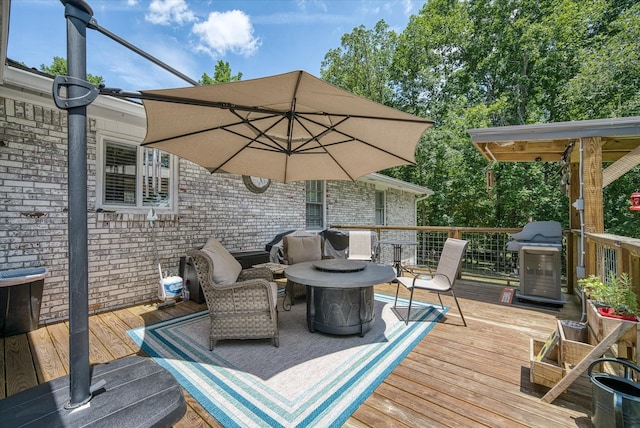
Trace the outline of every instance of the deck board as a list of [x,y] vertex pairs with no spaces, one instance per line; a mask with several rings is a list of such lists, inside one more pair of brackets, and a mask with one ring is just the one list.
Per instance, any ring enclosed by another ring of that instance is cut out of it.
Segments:
[[369,417],[363,414],[364,410],[373,407],[380,409],[384,409],[384,413],[394,415],[392,421],[400,421],[406,425],[414,427],[418,426],[441,427],[461,427],[468,426],[469,422],[467,418],[462,418],[455,412],[445,407],[428,405],[418,391],[408,390],[410,386],[400,379],[401,387],[396,387],[393,382],[386,382],[380,385],[364,405],[357,409],[352,418],[367,422]]
[[58,352],[56,347],[51,338],[46,328],[39,328],[39,329],[28,333],[34,365],[39,383],[45,382],[68,374]]
[[119,317],[113,312],[109,312],[105,313],[99,314],[97,316],[104,324],[110,328],[115,336],[124,343],[131,353],[136,353],[139,351],[139,347],[131,338],[131,337],[125,332],[132,327],[127,324]]
[[57,352],[64,367],[66,373],[69,373],[70,369],[69,364],[70,359],[69,356],[69,331],[66,323],[62,322],[51,324],[41,327],[46,329]]
[[6,395],[9,396],[21,391],[32,387],[38,385],[37,378],[30,349],[29,342],[26,334],[22,334],[11,336],[6,338],[5,343],[5,364],[6,368],[5,372],[6,380]]
[[115,316],[121,320],[124,324],[128,326],[128,328],[135,328],[144,325],[144,321],[139,315],[135,314],[128,308],[125,308],[110,312]]
[[101,364],[106,363],[116,358],[104,344],[99,340],[98,336],[95,332],[91,327],[91,323],[90,321],[89,340],[89,356],[90,364]]
[[[467,281],[458,281],[457,293],[468,327],[464,326],[451,296],[443,296],[444,303],[451,307],[448,313],[353,414],[344,426],[349,428],[426,426],[433,427],[588,427],[591,395],[589,379],[583,376],[551,404],[540,401],[549,388],[531,383],[529,379],[529,338],[544,340],[556,327],[558,319],[580,319],[580,305],[575,296],[568,296],[568,302],[561,311],[505,305],[498,303],[503,286]],[[67,374],[69,370],[68,323],[60,322],[47,325],[30,333],[0,339],[0,378],[3,386],[0,397],[13,394],[36,384]],[[134,306],[90,316],[90,362],[104,362],[128,355],[142,354],[138,345],[125,333],[128,329],[150,324],[206,309],[206,305],[191,301],[161,308],[153,304]],[[221,426],[195,399],[185,392],[188,410],[176,427],[217,427]],[[415,299],[437,303],[437,294],[417,291]],[[395,295],[396,285],[386,284],[375,287],[377,292]],[[399,294],[407,297],[406,289]]]
[[94,316],[89,319],[90,329],[94,335],[95,338],[101,343],[111,356],[107,361],[114,359],[118,359],[136,353],[135,348],[130,346],[127,342],[112,329],[110,325],[104,323],[104,322],[100,316]]

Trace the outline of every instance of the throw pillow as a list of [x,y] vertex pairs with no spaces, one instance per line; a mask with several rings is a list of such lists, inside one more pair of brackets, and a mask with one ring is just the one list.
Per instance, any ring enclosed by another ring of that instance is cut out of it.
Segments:
[[226,285],[235,283],[242,269],[241,265],[216,238],[209,238],[205,245],[201,251],[205,252],[212,259],[214,264],[213,271],[213,279],[216,284]]

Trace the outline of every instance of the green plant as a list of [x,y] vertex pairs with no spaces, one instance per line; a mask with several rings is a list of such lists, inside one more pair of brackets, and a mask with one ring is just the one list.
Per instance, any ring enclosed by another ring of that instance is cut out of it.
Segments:
[[638,307],[637,296],[632,287],[632,282],[630,276],[626,273],[621,273],[617,278],[614,274],[610,274],[608,282],[603,282],[597,275],[592,275],[577,282],[583,286],[585,294],[589,299],[593,300],[602,305],[613,308],[614,312],[618,314],[625,314],[638,315]]

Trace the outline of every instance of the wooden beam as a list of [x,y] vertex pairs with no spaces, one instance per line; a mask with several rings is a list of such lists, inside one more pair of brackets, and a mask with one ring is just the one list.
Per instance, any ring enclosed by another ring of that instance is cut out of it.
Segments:
[[602,179],[602,162],[601,141],[599,136],[592,138],[583,138],[583,180],[584,218],[585,232],[594,233],[604,233],[603,206]]
[[606,168],[603,172],[602,184],[603,188],[610,184],[627,172],[636,166],[640,164],[640,146],[639,146],[619,159],[613,164]]

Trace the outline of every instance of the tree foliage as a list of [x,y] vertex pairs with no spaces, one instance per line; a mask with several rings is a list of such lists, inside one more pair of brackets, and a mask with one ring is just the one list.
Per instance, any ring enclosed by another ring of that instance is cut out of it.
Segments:
[[[569,200],[559,187],[561,163],[488,163],[471,144],[466,129],[637,115],[640,109],[640,3],[630,0],[429,0],[398,35],[381,20],[371,31],[361,26],[342,38],[342,47],[329,51],[322,64],[321,77],[348,90],[408,112],[433,119],[437,123],[423,137],[416,152],[417,166],[392,168],[384,173],[434,189],[435,194],[423,201],[419,218],[421,224],[436,225],[520,227],[529,220],[557,220],[568,226]],[[628,196],[640,175],[635,169],[605,189],[605,227],[614,233],[630,235],[634,226],[628,210]],[[487,174],[495,178],[493,187],[487,187]]]
[[206,72],[202,74],[202,76],[199,82],[202,85],[209,85],[213,84],[240,81],[242,78],[242,74],[243,73],[239,72],[234,75],[232,73],[231,68],[228,62],[219,59],[215,66],[213,77],[209,76]]
[[[393,92],[390,86],[390,74],[392,63],[392,56],[395,49],[397,36],[382,19],[375,26],[373,30],[366,30],[364,26],[356,27],[352,33],[343,35],[341,39],[342,47],[330,50],[326,55],[322,63],[321,75],[323,79],[337,86],[348,89],[355,94],[383,104],[393,103]],[[344,69],[349,69],[349,73],[341,73]]]
[[[68,74],[67,62],[65,58],[54,56],[53,61],[51,65],[47,66],[43,64],[40,65],[40,71],[47,73],[54,76],[60,75],[63,76],[69,75]],[[98,86],[105,83],[103,77],[98,75],[93,75],[87,72],[87,81],[94,85]]]

